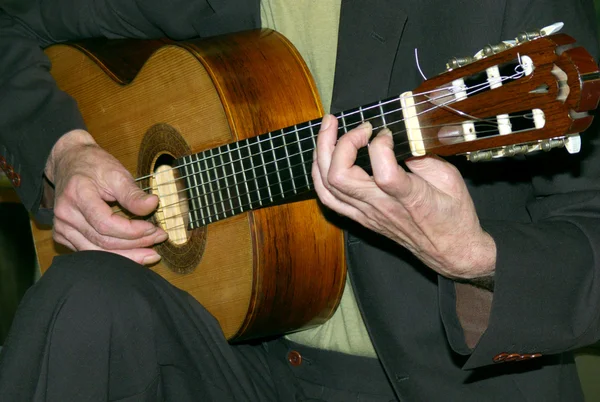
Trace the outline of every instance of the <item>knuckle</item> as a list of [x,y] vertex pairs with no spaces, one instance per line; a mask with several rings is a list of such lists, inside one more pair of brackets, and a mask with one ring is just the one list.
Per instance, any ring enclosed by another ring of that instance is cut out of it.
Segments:
[[338,189],[342,188],[345,182],[346,182],[346,178],[344,174],[340,172],[336,171],[330,171],[327,177],[327,181],[331,187],[338,188]]
[[417,194],[413,193],[414,194],[409,194],[405,199],[403,203],[406,208],[410,210],[416,210],[425,208],[428,204],[429,201],[428,201],[426,197],[422,196],[421,194]]
[[394,188],[396,184],[396,180],[394,175],[389,172],[385,171],[377,175],[374,175],[373,178],[377,186],[383,189],[389,189]]
[[95,220],[94,228],[101,236],[105,236],[109,235],[110,231],[110,226],[106,221],[100,220]]
[[110,237],[106,236],[95,236],[95,241],[97,245],[104,249],[113,249],[117,248],[116,245],[117,242],[115,238]]
[[67,221],[69,221],[68,220],[72,214],[71,208],[69,208],[69,206],[64,203],[57,203],[57,204],[54,209],[54,222]]

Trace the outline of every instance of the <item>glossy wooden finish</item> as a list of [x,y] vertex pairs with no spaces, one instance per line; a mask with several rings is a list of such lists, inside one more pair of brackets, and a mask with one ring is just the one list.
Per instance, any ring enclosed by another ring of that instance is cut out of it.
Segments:
[[[281,35],[265,30],[193,42],[169,43],[158,41],[139,43],[128,41],[112,44],[110,52],[102,51],[98,43],[54,46],[46,50],[53,62],[52,73],[61,87],[77,99],[89,129],[100,145],[117,157],[134,175],[139,175],[138,157],[146,132],[160,124],[170,127],[182,136],[193,153],[318,117],[322,112],[313,81],[298,53]],[[205,228],[204,249],[197,267],[187,274],[177,273],[162,262],[152,269],[199,300],[219,321],[226,336],[231,339],[251,338],[285,332],[320,323],[329,318],[336,308],[344,286],[345,274],[343,239],[341,231],[325,220],[316,201],[309,199],[243,214],[212,224]],[[54,254],[65,251],[53,243],[50,229],[33,227],[40,266],[46,270]],[[144,155],[155,162],[161,152],[177,157],[176,151],[161,151],[159,142],[150,146],[154,155]],[[169,245],[175,251],[184,249],[179,245]]]
[[[577,133],[587,129],[593,118],[584,113],[597,107],[600,94],[600,77],[597,77],[598,66],[588,52],[582,48],[574,46],[575,40],[567,35],[561,34],[536,39],[455,70],[440,75],[425,82],[414,91],[419,113],[419,121],[424,130],[427,151],[441,155],[451,155],[552,138],[566,134]],[[456,79],[483,72],[488,68],[525,55],[531,57],[535,68],[532,74],[489,91],[485,91],[452,104],[452,107],[470,116],[494,119],[497,115],[527,111],[537,108],[544,112],[547,124],[542,128],[509,135],[498,135],[471,141],[459,141],[453,144],[444,144],[438,137],[439,126],[444,125],[460,124],[468,118],[454,111],[443,108],[432,108],[432,104],[425,96],[416,94],[434,90],[446,86]],[[558,100],[559,86],[557,78],[552,72],[554,65],[560,68],[567,74],[567,81],[570,91],[566,101]],[[549,86],[547,93],[534,92],[543,85]],[[586,81],[582,80],[587,76],[591,79]]]

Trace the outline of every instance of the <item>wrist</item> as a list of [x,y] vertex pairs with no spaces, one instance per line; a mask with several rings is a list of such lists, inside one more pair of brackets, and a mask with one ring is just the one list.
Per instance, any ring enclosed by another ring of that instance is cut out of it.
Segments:
[[477,240],[473,241],[467,249],[468,254],[464,260],[468,264],[464,271],[463,279],[491,278],[495,272],[497,248],[494,239],[486,232],[482,230],[481,236]]
[[54,145],[51,151],[45,166],[44,174],[50,183],[54,183],[55,179],[55,171],[57,163],[62,159],[64,155],[79,147],[85,146],[96,145],[94,138],[86,130],[77,129],[69,132],[60,137],[58,141]]

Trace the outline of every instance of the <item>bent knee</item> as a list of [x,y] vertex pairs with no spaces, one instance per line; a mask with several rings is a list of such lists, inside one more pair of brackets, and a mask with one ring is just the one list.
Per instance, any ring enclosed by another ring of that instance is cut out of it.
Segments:
[[132,293],[142,291],[149,286],[147,279],[149,275],[156,275],[147,268],[121,256],[112,253],[97,251],[84,251],[56,257],[50,267],[36,286],[44,288],[51,289],[53,293],[60,293],[72,288],[76,285],[79,289],[83,288],[89,290],[90,295],[97,293],[101,289],[110,289],[114,296],[121,296],[126,297]]

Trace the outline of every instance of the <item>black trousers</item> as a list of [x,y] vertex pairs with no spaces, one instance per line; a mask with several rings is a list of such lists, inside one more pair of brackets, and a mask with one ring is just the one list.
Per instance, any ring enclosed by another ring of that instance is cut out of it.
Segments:
[[[396,399],[378,360],[307,348],[282,339],[252,344],[230,345],[225,339],[217,322],[198,302],[186,293],[176,288],[148,269],[116,255],[99,252],[82,252],[56,258],[53,265],[37,284],[29,290],[19,308],[6,343],[0,354],[0,400],[12,401],[299,401],[312,400],[335,401],[387,401]],[[301,353],[302,364],[292,366],[288,360],[289,353]]]

